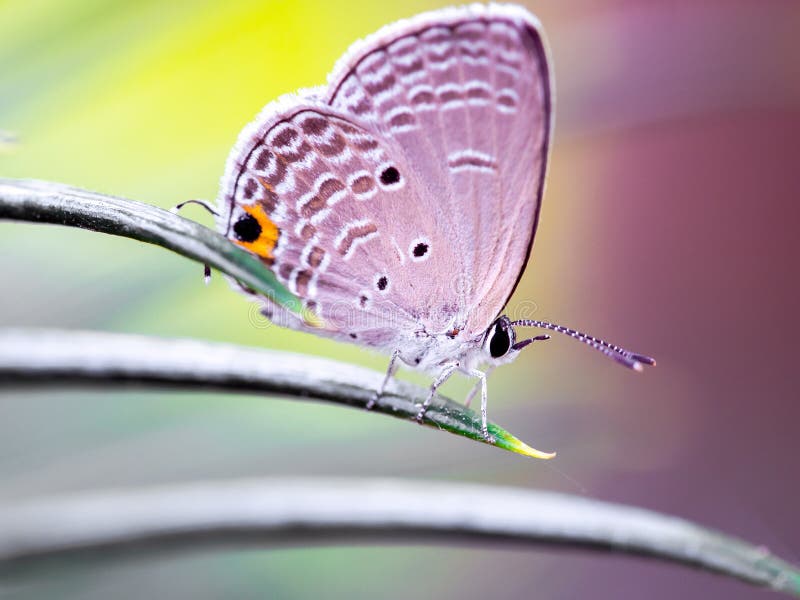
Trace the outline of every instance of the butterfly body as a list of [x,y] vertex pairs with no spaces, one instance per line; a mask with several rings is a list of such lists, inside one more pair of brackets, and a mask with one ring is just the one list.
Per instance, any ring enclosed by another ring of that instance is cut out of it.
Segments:
[[390,25],[354,45],[335,66],[327,85],[287,95],[270,104],[244,129],[230,155],[220,188],[218,227],[227,237],[260,257],[317,318],[314,325],[261,297],[265,314],[276,323],[392,354],[387,382],[399,361],[437,376],[431,392],[452,373],[458,370],[481,379],[485,430],[485,377],[478,366],[511,361],[518,353],[510,320],[497,317],[515,289],[530,254],[542,199],[553,118],[551,77],[547,49],[538,20],[525,9],[512,5],[474,5],[430,12]]

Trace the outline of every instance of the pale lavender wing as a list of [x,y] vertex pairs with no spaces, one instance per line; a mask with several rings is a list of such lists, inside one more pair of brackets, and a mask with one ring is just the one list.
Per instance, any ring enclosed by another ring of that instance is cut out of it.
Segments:
[[[475,6],[440,10],[390,25],[352,48],[336,67],[325,99],[334,106],[356,116],[371,129],[396,142],[412,172],[404,174],[415,183],[415,195],[421,202],[409,208],[411,222],[392,227],[400,250],[422,238],[431,245],[424,262],[410,261],[403,266],[414,273],[412,287],[395,286],[388,298],[396,305],[420,316],[421,324],[430,334],[463,328],[470,337],[482,333],[510,298],[530,253],[542,196],[552,120],[551,85],[546,49],[537,20],[520,6]],[[442,253],[447,246],[457,252]]]
[[[246,226],[258,216],[260,239],[241,244],[261,255],[283,281],[326,321],[327,331],[314,331],[386,349],[400,347],[420,332],[441,333],[457,328],[480,332],[504,305],[524,264],[532,240],[542,183],[549,128],[549,85],[543,46],[532,17],[522,9],[495,7],[440,10],[389,26],[352,50],[338,65],[328,89],[318,89],[301,97],[292,96],[270,104],[242,134],[230,157],[220,193],[222,231],[236,241],[238,224],[245,236],[253,234]],[[282,313],[282,324],[305,329],[305,324]]]
[[[312,332],[391,351],[402,343],[403,337],[413,337],[419,321],[413,305],[399,306],[387,297],[395,289],[412,290],[414,272],[401,267],[411,261],[407,250],[398,246],[396,236],[405,241],[407,229],[433,236],[434,222],[421,229],[414,227],[414,207],[423,203],[408,175],[411,171],[395,141],[370,132],[356,119],[316,100],[313,95],[285,97],[267,106],[261,115],[243,132],[230,157],[221,188],[219,227],[229,238],[262,257],[283,284],[305,301],[305,306],[321,317],[325,326]],[[305,323],[272,305],[268,316],[282,325],[308,330]],[[440,260],[452,260],[454,249],[440,248]]]

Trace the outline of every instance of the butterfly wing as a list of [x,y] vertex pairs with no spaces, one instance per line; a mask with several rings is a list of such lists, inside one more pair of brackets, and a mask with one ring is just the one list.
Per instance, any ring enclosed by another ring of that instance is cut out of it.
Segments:
[[[407,229],[418,234],[418,229],[405,227],[421,199],[406,174],[412,172],[396,143],[368,130],[359,120],[317,100],[311,93],[302,98],[294,96],[281,99],[269,106],[241,137],[224,175],[220,203],[219,226],[228,238],[260,256],[283,284],[305,301],[305,306],[323,319],[325,329],[313,331],[377,347],[394,347],[399,332],[412,335],[418,323],[412,307],[398,305],[392,300],[398,289],[411,289],[413,272],[400,268],[408,259],[396,240],[408,238]],[[269,316],[283,325],[305,329],[303,322],[271,305]],[[443,248],[438,260],[453,261],[456,250]],[[435,225],[431,223],[427,231],[431,236]]]
[[541,203],[552,121],[551,86],[546,49],[537,20],[520,6],[476,6],[440,10],[391,25],[358,44],[338,64],[331,79],[326,100],[334,106],[355,115],[398,145],[420,184],[419,228],[426,222],[436,222],[437,252],[443,244],[453,244],[460,252],[452,264],[433,262],[417,275],[434,294],[421,299],[414,294],[407,295],[406,303],[430,302],[436,309],[424,318],[427,331],[438,332],[465,326],[472,335],[482,333],[508,300],[521,275],[531,249]]
[[[328,86],[271,103],[242,134],[229,159],[220,194],[220,228],[230,238],[262,257],[280,279],[326,322],[325,333],[376,347],[394,348],[421,332],[441,333],[455,326],[481,332],[505,304],[522,270],[532,242],[543,183],[550,124],[550,86],[543,46],[532,17],[524,10],[495,7],[440,10],[389,26],[355,47],[339,62]],[[304,329],[304,323],[272,307],[272,317],[285,325]]]

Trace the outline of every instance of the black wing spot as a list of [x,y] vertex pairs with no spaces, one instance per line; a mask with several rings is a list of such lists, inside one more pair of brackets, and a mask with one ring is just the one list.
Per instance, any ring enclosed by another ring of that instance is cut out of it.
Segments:
[[245,214],[234,224],[233,229],[235,235],[238,240],[242,242],[249,243],[256,241],[260,236],[263,229],[255,217],[249,214]]
[[382,171],[380,178],[381,182],[385,185],[392,185],[398,183],[400,180],[400,174],[398,170],[393,166],[391,166]]

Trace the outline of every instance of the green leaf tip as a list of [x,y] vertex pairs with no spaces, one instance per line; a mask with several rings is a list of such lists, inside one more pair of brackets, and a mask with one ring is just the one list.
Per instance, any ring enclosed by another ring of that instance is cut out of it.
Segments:
[[508,451],[530,457],[546,460],[554,458],[557,453],[540,451],[530,446],[495,423],[489,422],[487,426],[492,441],[485,439],[481,430],[481,420],[480,416],[467,407],[452,400],[439,397],[431,406],[423,419],[423,424],[435,427]]
[[[505,430],[493,423],[488,423],[488,429],[490,434],[494,439],[494,445],[498,447],[515,453],[534,458],[545,460],[553,459],[556,455],[556,452],[546,452],[535,449]],[[488,443],[488,441],[482,440]]]

